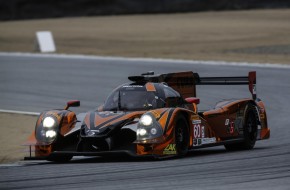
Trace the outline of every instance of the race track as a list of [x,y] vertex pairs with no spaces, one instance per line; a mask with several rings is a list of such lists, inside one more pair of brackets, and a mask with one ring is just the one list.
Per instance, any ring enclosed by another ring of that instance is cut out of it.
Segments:
[[[269,67],[265,65],[259,66],[218,64],[211,62],[204,62],[198,65],[196,62],[106,58],[77,56],[73,58],[65,56],[12,55],[0,54],[0,109],[39,112],[45,109],[62,108],[69,99],[77,99],[81,100],[81,107],[74,110],[81,112],[92,109],[101,104],[112,89],[124,82],[128,82],[127,75],[138,75],[144,72],[153,70],[157,73],[161,73],[192,70],[203,76],[242,76],[253,70],[257,70],[257,89],[258,95],[266,104],[269,125],[271,129],[271,140],[257,142],[255,149],[250,151],[227,152],[223,147],[219,147],[193,151],[186,158],[157,161],[147,160],[134,160],[122,157],[105,160],[101,158],[76,159],[66,164],[56,164],[44,161],[33,161],[21,162],[9,165],[0,165],[0,189],[122,189],[257,189],[290,189],[290,140],[289,113],[290,103],[289,99],[290,89],[290,67]],[[201,109],[212,107],[217,101],[234,97],[250,97],[247,87],[221,87],[203,86],[198,88],[198,95],[201,99]]]

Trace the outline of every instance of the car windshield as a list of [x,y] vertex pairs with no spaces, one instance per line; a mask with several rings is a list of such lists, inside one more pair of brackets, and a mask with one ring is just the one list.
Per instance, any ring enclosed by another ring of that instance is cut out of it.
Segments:
[[124,90],[120,89],[122,90],[117,90],[112,93],[105,102],[103,110],[106,111],[131,111],[146,110],[159,108],[164,106],[164,104],[160,98],[154,94],[157,92],[149,92],[145,90],[134,90],[132,91],[128,90]]

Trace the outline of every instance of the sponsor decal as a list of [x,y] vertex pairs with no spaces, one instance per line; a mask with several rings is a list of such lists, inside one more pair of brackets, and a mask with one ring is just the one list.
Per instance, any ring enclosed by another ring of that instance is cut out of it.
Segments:
[[201,120],[192,120],[192,124],[200,124],[201,122]]
[[237,128],[238,126],[234,123],[236,122],[231,121],[227,128],[227,132],[232,135],[236,132],[239,132],[239,129]]
[[235,127],[234,122],[231,122],[230,125],[230,131],[229,129],[231,135],[232,134],[235,132]]
[[203,125],[201,130],[202,132],[202,138],[206,137],[205,136],[205,127]]
[[154,115],[154,116],[156,119],[160,118],[160,114],[157,112],[153,110],[153,111],[150,112]]
[[176,144],[168,144],[170,145],[166,145],[168,146],[163,150],[163,154],[176,154]]
[[193,146],[201,146],[202,144],[202,139],[200,138],[195,138],[197,139],[193,139]]
[[229,119],[226,119],[225,122],[225,126],[228,126],[229,124]]
[[216,143],[216,138],[214,137],[212,138],[202,138],[202,143],[201,141],[202,145],[207,144]]
[[260,114],[260,118],[263,119],[265,119],[265,114]]
[[200,146],[208,144],[216,143],[216,138],[214,137],[212,138],[199,138],[193,139],[193,146]]
[[139,85],[127,85],[123,86],[123,88],[143,88],[143,86]]
[[[242,128],[242,120],[238,118],[239,119],[233,120],[231,121],[230,119],[226,119],[225,124],[227,126],[226,130],[227,128],[227,133],[232,135],[236,132],[238,132],[240,135],[240,131],[242,130],[243,126]],[[241,130],[239,129],[241,128]]]
[[191,118],[191,120],[199,120],[199,116],[197,115],[192,115]]

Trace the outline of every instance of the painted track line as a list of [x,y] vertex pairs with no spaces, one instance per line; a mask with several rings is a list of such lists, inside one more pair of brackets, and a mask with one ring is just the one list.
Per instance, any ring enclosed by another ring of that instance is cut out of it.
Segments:
[[216,61],[194,60],[170,59],[156,58],[134,58],[107,56],[94,56],[90,55],[66,54],[48,54],[32,53],[28,53],[12,52],[14,53],[6,52],[0,52],[0,56],[26,57],[45,58],[53,58],[74,59],[94,60],[113,61],[120,61],[120,64],[122,64],[121,60],[122,61],[131,62],[137,62],[139,61],[153,63],[161,63],[166,64],[170,63],[179,64],[177,63],[183,64],[204,65],[215,65],[230,66],[251,67],[267,68],[286,69],[290,69],[290,65],[281,64],[265,63],[260,63],[238,62]]
[[39,116],[40,114],[41,113],[35,112],[29,112],[23,111],[9,110],[4,110],[0,109],[0,113],[6,113],[17,114],[28,115],[35,116]]

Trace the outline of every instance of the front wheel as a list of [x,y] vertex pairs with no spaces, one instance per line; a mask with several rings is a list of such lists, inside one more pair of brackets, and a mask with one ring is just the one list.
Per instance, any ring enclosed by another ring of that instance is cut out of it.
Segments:
[[186,155],[188,151],[189,141],[189,129],[188,124],[186,120],[183,116],[179,116],[177,119],[175,129],[175,137],[176,147],[177,155],[180,156],[184,156]]

